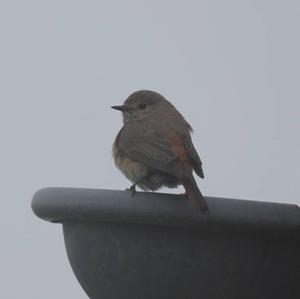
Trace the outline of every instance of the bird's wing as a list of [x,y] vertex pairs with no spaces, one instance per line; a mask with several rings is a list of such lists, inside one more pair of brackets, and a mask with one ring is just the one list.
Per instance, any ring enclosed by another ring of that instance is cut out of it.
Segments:
[[191,138],[189,138],[185,141],[184,145],[187,152],[192,162],[193,168],[198,176],[202,178],[204,178],[204,174],[202,168],[202,162],[192,142]]
[[176,153],[173,149],[171,145],[167,140],[164,135],[158,133],[158,130],[147,128],[147,131],[142,124],[138,123],[131,124],[127,123],[123,128],[117,141],[120,152],[125,156],[135,161],[140,162],[150,167],[173,175],[179,177],[189,176],[190,174],[188,171],[178,166]]

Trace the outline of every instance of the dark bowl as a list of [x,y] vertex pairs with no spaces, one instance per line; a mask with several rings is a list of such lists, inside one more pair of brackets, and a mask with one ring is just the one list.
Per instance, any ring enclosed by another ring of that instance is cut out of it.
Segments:
[[32,208],[35,214],[44,220],[62,223],[68,257],[74,272],[80,284],[91,299],[197,299],[201,298],[210,299],[271,299],[282,298],[287,299],[300,298],[300,209],[295,205],[217,198],[206,198],[211,212],[205,215],[191,207],[189,202],[179,195],[137,192],[132,198],[130,192],[103,190],[64,188],[45,188],[35,194],[32,203]]

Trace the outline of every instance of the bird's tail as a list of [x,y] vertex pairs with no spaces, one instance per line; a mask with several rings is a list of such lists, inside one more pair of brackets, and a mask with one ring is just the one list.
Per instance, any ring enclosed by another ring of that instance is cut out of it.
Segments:
[[208,206],[201,192],[198,187],[196,182],[193,176],[191,176],[188,180],[184,180],[183,185],[185,189],[187,197],[190,200],[193,207],[194,208],[200,209],[203,213],[207,213],[208,211]]

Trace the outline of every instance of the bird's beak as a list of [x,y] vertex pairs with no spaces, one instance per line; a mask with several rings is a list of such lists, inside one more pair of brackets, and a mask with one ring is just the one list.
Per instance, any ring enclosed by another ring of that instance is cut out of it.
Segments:
[[128,109],[129,111],[128,106],[124,105],[120,105],[118,106],[111,106],[112,109],[118,110],[124,112],[124,111],[128,111]]

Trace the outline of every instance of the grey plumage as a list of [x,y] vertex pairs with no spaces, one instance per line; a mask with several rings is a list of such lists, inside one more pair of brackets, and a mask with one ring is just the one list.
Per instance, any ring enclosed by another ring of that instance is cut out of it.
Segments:
[[204,210],[208,209],[206,203],[199,189],[193,176],[193,169],[202,178],[204,177],[202,167],[202,163],[192,142],[190,134],[192,129],[183,117],[172,104],[159,94],[151,91],[138,91],[129,96],[122,106],[114,106],[114,108],[122,111],[124,124],[115,141],[113,147],[113,155],[116,165],[132,183],[138,185],[141,189],[154,191],[164,186],[173,188],[181,184],[185,187],[187,196],[193,201],[194,205]]

